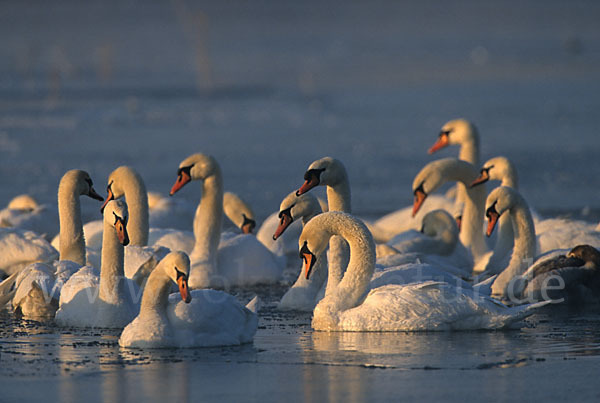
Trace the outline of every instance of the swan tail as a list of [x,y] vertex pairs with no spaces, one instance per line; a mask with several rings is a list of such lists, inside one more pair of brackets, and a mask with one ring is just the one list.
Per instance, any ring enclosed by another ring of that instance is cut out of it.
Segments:
[[487,295],[487,296],[491,295],[492,289],[492,285],[497,276],[497,275],[492,276],[486,279],[473,285],[473,290],[482,295]]
[[257,314],[260,307],[260,300],[257,294],[246,306],[247,309],[256,314]]
[[14,296],[16,292],[16,290],[13,290],[4,295],[0,295],[0,309],[6,305],[9,301],[11,301]]
[[18,274],[21,272],[17,271],[5,279],[1,282],[0,283],[0,297],[1,297],[8,294],[12,291],[14,291],[14,286],[16,282]]

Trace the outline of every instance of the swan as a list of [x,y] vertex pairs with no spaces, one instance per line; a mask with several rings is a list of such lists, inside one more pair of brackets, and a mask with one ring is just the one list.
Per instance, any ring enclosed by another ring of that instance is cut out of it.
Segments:
[[[320,293],[327,277],[327,261],[324,259],[319,259],[314,268],[314,275],[307,279],[301,269],[297,279],[290,289],[283,295],[277,307],[278,310],[291,310],[304,311],[308,312],[313,310],[317,302],[321,297]],[[309,193],[306,193],[296,197],[295,191],[286,196],[281,202],[279,215],[280,219],[280,223],[276,229],[272,232],[272,238],[278,240],[296,222],[301,223],[302,227],[315,216],[322,212],[320,205],[316,197]],[[296,239],[296,244],[299,237],[299,233]]]
[[[488,196],[486,202],[486,216],[488,220],[487,236],[491,235],[500,217],[505,214],[510,217],[514,233],[514,247],[507,266],[501,271],[492,284],[492,296],[503,298],[510,298],[513,294],[511,285],[513,278],[523,273],[537,259],[536,247],[535,226],[527,203],[517,190],[510,187],[501,186],[494,189]],[[485,274],[495,274],[499,272],[490,270]]]
[[244,234],[248,234],[252,233],[256,226],[256,222],[254,218],[254,213],[248,204],[238,195],[232,192],[224,192],[223,197],[223,208],[225,216]]
[[25,194],[14,197],[9,203],[6,208],[0,211],[0,227],[6,227],[32,231],[42,236],[49,241],[55,236],[59,227],[59,221],[56,208],[46,204],[40,204],[30,195]]
[[196,205],[188,200],[180,199],[174,199],[170,197],[166,197],[158,192],[149,191],[147,197],[148,197],[149,219],[149,224],[151,228],[168,228],[176,230],[191,232]]
[[202,197],[197,209],[194,221],[194,233],[195,241],[193,249],[190,254],[192,265],[189,280],[190,288],[218,287],[272,283],[277,282],[281,276],[283,267],[279,266],[270,252],[254,236],[247,234],[241,234],[226,238],[219,246],[223,214],[223,188],[221,170],[216,160],[211,156],[198,153],[188,157],[181,162],[177,174],[177,179],[170,192],[172,196],[189,182],[195,180],[201,180],[203,184]]
[[535,301],[550,300],[554,303],[565,302],[571,304],[581,304],[598,303],[600,298],[600,251],[589,245],[579,245],[571,249],[568,253],[547,259],[541,259],[515,280],[514,295],[521,301],[531,302]]
[[[251,342],[257,329],[258,321],[256,313],[241,305],[233,296],[214,290],[188,290],[188,276],[190,272],[190,260],[184,252],[170,252],[159,264],[149,276],[142,299],[139,315],[125,327],[119,339],[119,345],[123,347],[146,348],[187,347],[198,347],[236,345]],[[180,295],[174,294],[169,297],[172,282],[178,285]]]
[[474,290],[459,287],[443,281],[427,281],[402,285],[392,284],[385,285],[369,290],[369,286],[375,267],[375,245],[372,237],[366,226],[362,222],[346,213],[338,212],[328,212],[316,216],[306,224],[299,240],[300,253],[304,261],[304,270],[309,277],[316,261],[328,244],[329,238],[334,235],[342,236],[350,245],[350,262],[341,281],[332,293],[324,297],[315,307],[312,322],[313,329],[328,331],[402,331],[496,329],[503,328],[533,313],[537,307],[545,305],[545,302],[515,307],[508,307],[493,299],[482,295]]
[[[446,158],[431,162],[421,169],[414,179],[412,188],[414,196],[413,213],[417,213],[430,193],[438,188],[447,181],[458,181],[466,185],[471,183],[477,176],[477,170],[471,163],[453,158]],[[470,188],[466,188],[462,221],[462,226],[460,234],[460,239],[464,246],[470,249],[475,265],[475,271],[482,271],[489,258],[489,252],[483,236],[483,227],[482,222],[484,215],[484,208],[486,192],[485,185]]]
[[86,172],[79,170],[72,170],[65,173],[61,179],[58,190],[58,198],[60,225],[60,232],[59,237],[64,248],[60,252],[59,261],[48,261],[29,265],[23,269],[15,279],[14,284],[15,294],[12,300],[13,309],[26,318],[42,318],[53,317],[56,311],[58,300],[62,286],[73,273],[86,264],[80,208],[80,196],[85,195],[98,200],[103,200],[95,191],[90,177]]
[[[305,183],[296,191],[296,195],[300,196],[316,186],[326,186],[326,190],[328,206],[328,211],[338,211],[351,213],[351,195],[350,186],[346,169],[342,162],[332,157],[325,157],[311,163],[304,175]],[[330,292],[342,278],[343,272],[349,261],[349,251],[347,243],[339,237],[332,237],[330,241],[328,263],[328,279],[331,280],[327,282],[326,295]]]
[[[460,147],[458,159],[468,162],[475,166],[479,166],[480,154],[479,134],[476,128],[472,123],[465,119],[460,118],[448,121],[442,127],[438,139],[428,151],[430,155],[437,151],[450,145],[459,145]],[[469,185],[460,183],[457,185],[456,200],[454,210],[460,227],[461,218],[462,204],[464,203],[466,190],[465,187]]]
[[429,212],[423,217],[421,231],[411,230],[397,235],[386,244],[378,244],[376,247],[378,262],[381,257],[399,254],[406,254],[410,253],[417,254],[437,255],[447,264],[468,272],[472,271],[473,261],[469,251],[459,241],[459,230],[456,222],[452,216],[445,210],[434,210]]
[[50,262],[56,260],[59,255],[56,249],[50,245],[45,238],[33,232],[14,228],[0,228],[0,279],[19,272],[27,266],[35,262]]
[[139,292],[135,283],[124,276],[124,247],[129,241],[127,230],[128,215],[127,206],[123,200],[111,200],[104,208],[104,220],[102,255],[102,263],[99,275],[97,270],[90,266],[85,266],[70,277],[61,290],[58,309],[55,317],[56,323],[60,326],[89,327],[122,328],[137,315],[139,306],[137,300],[139,296]]

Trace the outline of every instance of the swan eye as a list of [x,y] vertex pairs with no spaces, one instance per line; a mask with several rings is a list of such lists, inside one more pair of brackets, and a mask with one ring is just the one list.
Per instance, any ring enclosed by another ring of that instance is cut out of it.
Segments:
[[85,181],[89,186],[91,188],[93,187],[93,183],[91,179],[91,177],[90,179],[89,177],[85,179]]
[[497,201],[493,201],[495,202],[486,210],[486,217],[489,219],[492,215],[496,215],[499,216],[499,214],[496,209],[496,205]]
[[320,169],[310,169],[307,171],[306,172],[304,176],[304,180],[310,181],[313,177],[319,179],[322,172],[326,170],[327,169],[324,168]]
[[177,267],[175,267],[176,275],[176,279],[180,279],[182,276],[184,279],[188,279],[187,278],[186,274],[180,271],[179,271]]
[[291,215],[291,209],[295,206],[293,205],[288,208],[281,211],[279,213],[278,217],[282,220],[286,217],[292,221],[293,221],[293,219]]
[[453,130],[454,129],[450,129],[446,130],[442,130],[439,135],[439,137],[449,136],[449,135]]
[[299,257],[306,263],[306,257],[303,255],[308,254],[312,254],[312,253],[309,249],[307,243],[307,241],[304,241],[304,243],[299,253]]
[[184,173],[189,176],[191,176],[190,172],[193,165],[189,165],[191,166],[183,167],[179,168],[177,172],[178,177],[179,176],[183,173]]
[[424,195],[428,195],[427,194],[424,190],[424,180],[414,191],[413,193],[416,197],[417,193],[423,193]]

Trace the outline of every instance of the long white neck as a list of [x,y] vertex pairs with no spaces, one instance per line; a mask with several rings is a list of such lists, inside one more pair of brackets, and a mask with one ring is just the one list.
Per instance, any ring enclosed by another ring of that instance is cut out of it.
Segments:
[[[335,322],[335,317],[338,313],[354,307],[360,304],[368,288],[375,266],[375,245],[372,237],[365,225],[361,222],[348,216],[330,215],[321,222],[325,231],[339,235],[349,244],[350,252],[350,260],[343,277],[336,289],[322,300],[315,309],[315,318],[320,317],[330,318]],[[331,281],[331,272],[328,280]]]
[[495,245],[494,246],[493,252],[485,268],[485,271],[491,274],[498,274],[504,267],[506,258],[510,253],[513,248],[515,235],[513,229],[512,219],[508,214],[504,214],[499,218],[498,227],[498,233]]
[[195,244],[190,256],[193,261],[207,261],[211,264],[213,269],[216,269],[216,260],[223,218],[223,188],[221,172],[219,168],[215,167],[214,173],[203,181],[202,197],[195,214],[193,228],[195,239]]
[[171,288],[172,281],[160,267],[158,267],[154,270],[153,270],[147,280],[142,298],[140,310],[140,315],[157,314],[164,316],[166,313],[166,309],[168,302],[168,298]]
[[501,186],[511,187],[515,189],[518,189],[518,176],[515,167],[511,164],[507,164],[507,165],[504,170],[504,175],[502,179]]
[[77,263],[83,266],[86,262],[85,242],[81,217],[80,197],[76,190],[76,183],[67,183],[59,185],[58,202],[60,229],[59,240],[60,260],[69,260]]
[[147,192],[144,183],[132,177],[124,188],[125,197],[130,213],[128,228],[131,245],[144,246],[148,245],[149,227],[149,212]]
[[469,139],[468,139],[461,143],[458,159],[462,160],[470,163],[479,168],[479,140],[477,135],[476,135]]
[[119,241],[114,227],[108,222],[104,220],[103,233],[103,237],[101,257],[101,265],[99,291],[100,300],[110,304],[118,304],[123,300],[125,290],[124,277],[124,247]]
[[530,267],[536,254],[536,247],[535,226],[531,214],[527,205],[522,201],[514,204],[508,211],[510,215],[514,232],[514,249],[508,267],[499,274],[492,286],[492,293],[495,295],[504,295],[506,287],[512,278],[523,273]]
[[456,164],[452,164],[452,168],[445,170],[444,177],[447,180],[458,181],[465,185],[466,188],[460,236],[460,240],[465,246],[470,248],[475,262],[484,256],[488,251],[484,238],[483,229],[483,220],[485,213],[485,209],[486,189],[484,185],[476,186],[472,188],[468,186],[479,174],[472,164],[465,164],[458,161]]
[[[342,277],[349,261],[349,249],[347,244],[344,240],[337,236],[333,236],[329,242],[328,279],[326,293],[327,296],[336,288]],[[346,173],[343,178],[334,186],[327,186],[327,191],[328,207],[329,211],[339,211],[347,213],[351,213],[351,195],[350,186]]]

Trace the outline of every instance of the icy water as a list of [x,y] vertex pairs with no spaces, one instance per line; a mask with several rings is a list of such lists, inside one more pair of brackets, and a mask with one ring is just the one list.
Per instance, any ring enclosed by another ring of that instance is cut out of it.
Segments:
[[[79,1],[25,2],[14,0],[0,3],[0,206],[19,193],[31,193],[43,202],[55,202],[58,180],[67,169],[80,168],[89,171],[99,191],[104,191],[108,174],[119,165],[128,164],[140,171],[149,189],[167,194],[180,161],[192,152],[212,153],[222,165],[226,188],[245,196],[261,219],[276,210],[282,197],[302,183],[303,172],[312,160],[329,154],[345,162],[351,179],[354,213],[373,218],[411,203],[411,178],[433,157],[426,154],[445,120],[467,117],[480,129],[483,161],[498,154],[510,157],[517,165],[522,193],[542,213],[575,217],[595,222],[600,221],[600,135],[600,28],[600,4],[593,1],[442,2],[428,1],[198,1]],[[117,346],[118,332],[66,329],[14,319],[6,310],[0,316],[0,400],[114,401],[125,397],[149,400],[245,400],[340,401],[441,399],[448,400],[598,400],[600,318],[597,308],[578,313],[554,307],[530,319],[521,329],[497,332],[398,334],[313,333],[308,314],[277,314],[272,307],[285,290],[283,286],[257,292],[265,301],[254,344],[239,347],[174,351],[124,351]],[[195,201],[200,197],[199,186],[190,185],[176,196]],[[86,217],[98,218],[97,203],[83,199]],[[456,148],[441,151],[436,157],[455,156]]]

